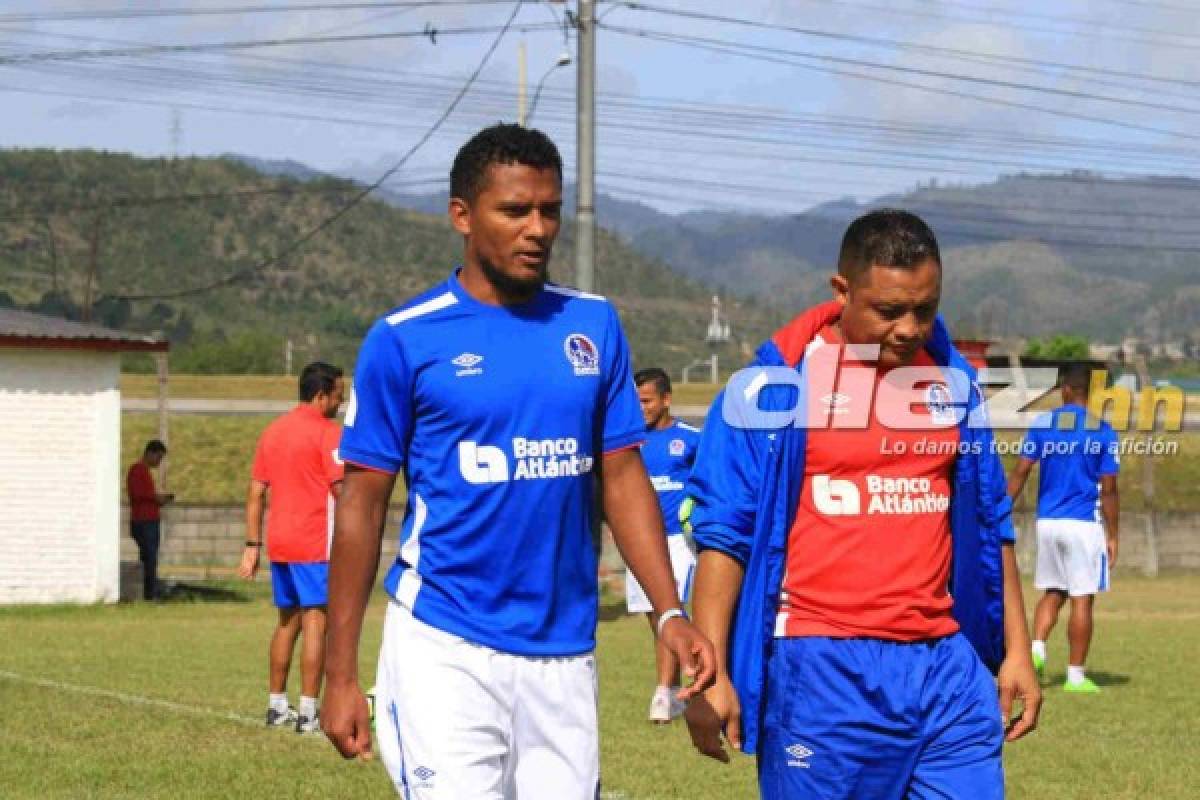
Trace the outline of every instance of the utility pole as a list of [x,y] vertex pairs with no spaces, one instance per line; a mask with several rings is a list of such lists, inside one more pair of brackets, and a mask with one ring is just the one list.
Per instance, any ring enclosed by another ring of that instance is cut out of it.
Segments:
[[595,0],[579,0],[577,91],[577,179],[576,288],[589,293],[594,289],[595,231],[594,198],[595,150]]
[[525,42],[521,41],[518,46],[518,84],[517,107],[517,122],[519,126],[526,127],[527,123],[527,54]]

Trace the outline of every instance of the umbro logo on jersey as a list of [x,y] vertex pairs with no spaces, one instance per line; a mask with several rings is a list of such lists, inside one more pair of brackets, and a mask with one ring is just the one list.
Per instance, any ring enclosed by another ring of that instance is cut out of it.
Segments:
[[451,363],[460,368],[456,373],[457,377],[469,376],[482,374],[483,370],[478,366],[484,359],[484,357],[470,352],[465,352],[451,360]]
[[436,776],[436,772],[431,768],[424,766],[419,766],[411,772],[418,782],[414,785],[418,788],[432,788],[432,779]]
[[836,415],[843,415],[849,413],[850,396],[842,393],[834,392],[821,397],[821,402],[827,412]]
[[574,369],[575,376],[595,376],[600,374],[599,365],[599,352],[592,340],[582,333],[572,333],[565,338],[563,346],[567,359]]
[[785,750],[789,757],[787,764],[790,767],[807,768],[810,766],[808,759],[815,754],[812,750],[801,744],[797,743],[787,747]]

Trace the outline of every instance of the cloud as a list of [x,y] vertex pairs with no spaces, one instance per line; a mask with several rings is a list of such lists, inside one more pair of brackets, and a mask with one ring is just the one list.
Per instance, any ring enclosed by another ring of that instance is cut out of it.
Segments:
[[110,104],[101,104],[82,101],[72,101],[52,108],[47,113],[52,118],[61,118],[83,120],[109,117],[118,112],[117,108]]

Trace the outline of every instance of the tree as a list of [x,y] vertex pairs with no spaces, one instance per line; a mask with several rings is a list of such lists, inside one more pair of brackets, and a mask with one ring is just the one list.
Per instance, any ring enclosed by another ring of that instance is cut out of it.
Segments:
[[1050,360],[1086,360],[1090,354],[1090,348],[1087,339],[1082,336],[1067,334],[1057,334],[1044,340],[1031,339],[1027,345],[1024,355],[1031,358],[1038,358]]

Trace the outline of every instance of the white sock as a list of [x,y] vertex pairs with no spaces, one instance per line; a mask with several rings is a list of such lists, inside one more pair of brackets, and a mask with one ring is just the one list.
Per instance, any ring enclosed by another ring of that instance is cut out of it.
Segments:
[[1067,665],[1066,682],[1072,684],[1078,684],[1083,682],[1085,678],[1085,666]]
[[279,713],[286,713],[288,709],[288,700],[286,692],[284,693],[269,693],[269,708]]
[[311,719],[316,716],[317,708],[317,700],[313,697],[301,696],[298,711],[298,715]]
[[1033,655],[1043,660],[1044,661],[1046,657],[1046,645],[1045,641],[1037,640],[1032,641],[1032,651]]

